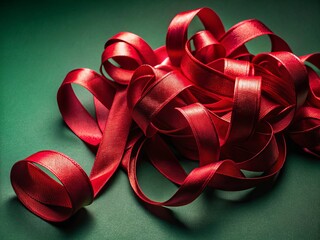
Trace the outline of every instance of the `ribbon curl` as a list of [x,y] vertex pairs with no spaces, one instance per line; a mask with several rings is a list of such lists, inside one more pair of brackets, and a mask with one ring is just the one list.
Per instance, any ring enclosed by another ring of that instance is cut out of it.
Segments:
[[[286,156],[285,134],[308,152],[320,157],[320,79],[314,68],[320,68],[320,52],[300,57],[293,54],[288,44],[259,21],[254,19],[241,22],[226,31],[218,15],[207,7],[176,14],[169,26],[166,39],[166,45],[154,50],[141,38],[133,33],[125,32],[118,33],[106,42],[99,74],[89,69],[75,69],[67,75],[58,91],[57,98],[60,111],[64,120],[69,127],[81,140],[97,149],[97,154],[89,177],[73,159],[54,151],[42,151],[14,164],[11,173],[12,186],[21,202],[31,211],[47,221],[59,222],[67,219],[83,206],[89,205],[121,165],[127,173],[130,183],[136,195],[145,203],[162,206],[176,206],[188,204],[198,197],[206,187],[232,191],[251,188],[274,180],[283,166]],[[144,194],[137,179],[137,163],[143,159],[149,160],[161,174],[178,186],[176,193],[164,202],[154,201]],[[78,84],[93,94],[96,116],[91,116],[76,96],[72,88],[72,84]],[[254,55],[244,45],[251,40],[264,35],[270,36],[271,51]],[[198,32],[189,38],[187,33],[189,25],[196,16],[204,24],[204,30]],[[199,165],[188,174],[182,167],[176,153],[184,158],[198,161]],[[263,173],[256,177],[248,177],[243,170]],[[56,181],[38,166],[46,169],[56,176]]]

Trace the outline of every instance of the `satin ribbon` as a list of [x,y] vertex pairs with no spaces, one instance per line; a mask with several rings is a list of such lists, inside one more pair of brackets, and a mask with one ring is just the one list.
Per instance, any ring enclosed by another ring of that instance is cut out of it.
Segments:
[[[166,45],[154,50],[142,39],[133,33],[125,32],[118,33],[106,42],[99,74],[89,69],[75,69],[67,75],[58,91],[57,98],[60,111],[65,122],[80,139],[98,151],[89,177],[75,161],[63,154],[53,151],[42,151],[14,164],[11,173],[12,186],[21,202],[31,211],[47,221],[59,222],[67,219],[84,206],[90,204],[120,166],[126,171],[133,190],[140,199],[149,204],[163,206],[176,206],[188,204],[198,197],[206,187],[233,191],[251,188],[273,181],[283,166],[286,158],[285,134],[306,151],[318,157],[320,152],[320,80],[315,69],[320,67],[320,52],[300,57],[294,55],[286,42],[257,20],[248,20],[238,23],[226,32],[218,15],[208,7],[180,13],[173,18],[167,31]],[[145,195],[139,185],[137,174],[137,167],[140,160],[149,160],[161,174],[179,187],[167,201],[158,202]],[[72,88],[72,84],[78,84],[92,93],[97,116],[91,116],[76,96]],[[247,50],[245,43],[264,34],[270,37],[272,51],[254,55]],[[177,154],[183,158],[198,161],[199,165],[188,174],[181,165]],[[205,28],[188,38],[188,26],[197,16]],[[243,170],[263,173],[255,177],[248,177]],[[52,179],[48,171],[57,177]]]

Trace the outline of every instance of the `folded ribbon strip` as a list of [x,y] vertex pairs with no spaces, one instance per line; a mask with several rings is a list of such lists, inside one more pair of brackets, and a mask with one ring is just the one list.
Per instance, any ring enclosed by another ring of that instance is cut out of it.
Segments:
[[[276,35],[261,22],[254,19],[241,22],[225,32],[223,24],[217,14],[208,7],[180,13],[174,17],[168,29],[166,45],[154,50],[142,39],[133,33],[121,32],[107,41],[102,56],[101,75],[89,69],[72,70],[65,78],[57,94],[58,105],[64,120],[71,130],[86,143],[99,149],[89,177],[76,162],[63,154],[52,151],[42,151],[14,164],[11,173],[11,183],[18,197],[27,208],[45,220],[57,222],[66,220],[83,206],[90,204],[120,165],[125,169],[132,187],[137,196],[146,203],[164,206],[177,206],[191,203],[207,186],[225,190],[243,190],[274,180],[285,162],[286,152],[285,135],[289,136],[306,151],[320,157],[320,79],[315,69],[320,67],[320,53],[298,57],[292,53],[286,42]],[[137,175],[137,163],[142,159],[148,159],[160,173],[178,186],[176,193],[167,201],[157,202],[148,198],[139,186]],[[93,94],[96,117],[91,116],[78,99],[72,89],[72,84],[78,84]],[[254,55],[244,46],[248,41],[263,35],[269,35],[272,47],[271,52]],[[189,24],[197,16],[206,28],[188,38],[187,33]],[[187,173],[179,162],[176,152],[184,158],[199,161],[199,166]],[[244,170],[264,173],[256,177],[246,176]],[[46,169],[56,176],[57,180],[50,177],[39,166]]]

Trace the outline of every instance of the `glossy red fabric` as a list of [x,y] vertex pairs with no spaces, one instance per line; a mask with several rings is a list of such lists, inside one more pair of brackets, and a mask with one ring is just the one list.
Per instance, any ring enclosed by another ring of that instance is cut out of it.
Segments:
[[[149,204],[163,206],[177,206],[187,204],[197,198],[206,187],[233,191],[251,188],[273,181],[283,166],[286,158],[286,147],[285,136],[290,137],[307,152],[320,157],[320,79],[316,72],[320,67],[320,52],[300,57],[293,54],[288,44],[259,21],[254,19],[241,22],[226,31],[218,15],[210,8],[201,8],[177,14],[169,25],[165,46],[154,50],[141,38],[133,33],[125,32],[118,33],[107,41],[102,56],[100,74],[88,69],[75,69],[67,75],[58,91],[57,98],[62,117],[71,130],[86,143],[98,149],[96,157],[89,177],[75,161],[60,153],[52,151],[42,151],[14,164],[11,173],[12,185],[18,197],[27,208],[45,220],[57,222],[66,220],[82,207],[91,203],[120,166],[126,171],[133,190],[141,200]],[[169,200],[159,202],[151,199],[143,193],[137,178],[137,166],[141,159],[149,160],[161,174],[179,187]],[[92,93],[97,116],[91,116],[73,92],[72,84],[78,84]],[[247,50],[245,43],[264,34],[270,37],[271,51],[254,55]],[[196,16],[203,22],[204,29],[188,37],[188,26]],[[177,154],[182,158],[199,161],[198,166],[188,174],[180,164]],[[243,170],[263,173],[255,177],[248,177]],[[51,172],[57,179],[52,178],[47,172]]]

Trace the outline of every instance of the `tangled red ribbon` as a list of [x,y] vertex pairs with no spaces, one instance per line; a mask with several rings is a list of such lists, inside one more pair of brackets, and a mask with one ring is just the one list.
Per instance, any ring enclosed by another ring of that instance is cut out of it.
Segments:
[[[254,19],[241,22],[225,32],[223,24],[217,14],[207,7],[180,13],[174,17],[168,29],[166,45],[154,50],[142,39],[133,33],[125,32],[118,33],[106,42],[99,74],[89,69],[75,69],[67,75],[58,91],[57,98],[62,117],[71,130],[86,143],[97,148],[97,155],[89,177],[75,161],[63,154],[53,151],[38,152],[15,164],[11,172],[11,183],[18,197],[27,208],[45,220],[57,222],[66,220],[82,207],[90,203],[121,165],[126,172],[133,190],[142,201],[153,205],[174,206],[185,205],[196,199],[207,186],[224,190],[244,190],[274,180],[284,164],[286,156],[286,145],[284,135],[289,136],[306,151],[320,157],[320,79],[314,68],[320,68],[320,52],[300,57],[295,56],[286,42],[276,35],[261,22]],[[165,177],[179,186],[176,192],[168,201],[160,202],[149,199],[140,188],[137,178],[137,163],[142,159],[147,159]],[[93,94],[96,117],[91,116],[78,99],[72,88],[72,84],[78,84]],[[270,52],[253,55],[244,45],[249,41],[263,35],[269,36],[272,48]],[[197,15],[205,29],[188,38],[187,33],[189,24]],[[199,162],[199,166],[187,173],[181,165],[178,156]],[[246,171],[263,172],[256,177],[245,176]],[[44,172],[43,167],[54,174],[59,181],[55,180]]]

